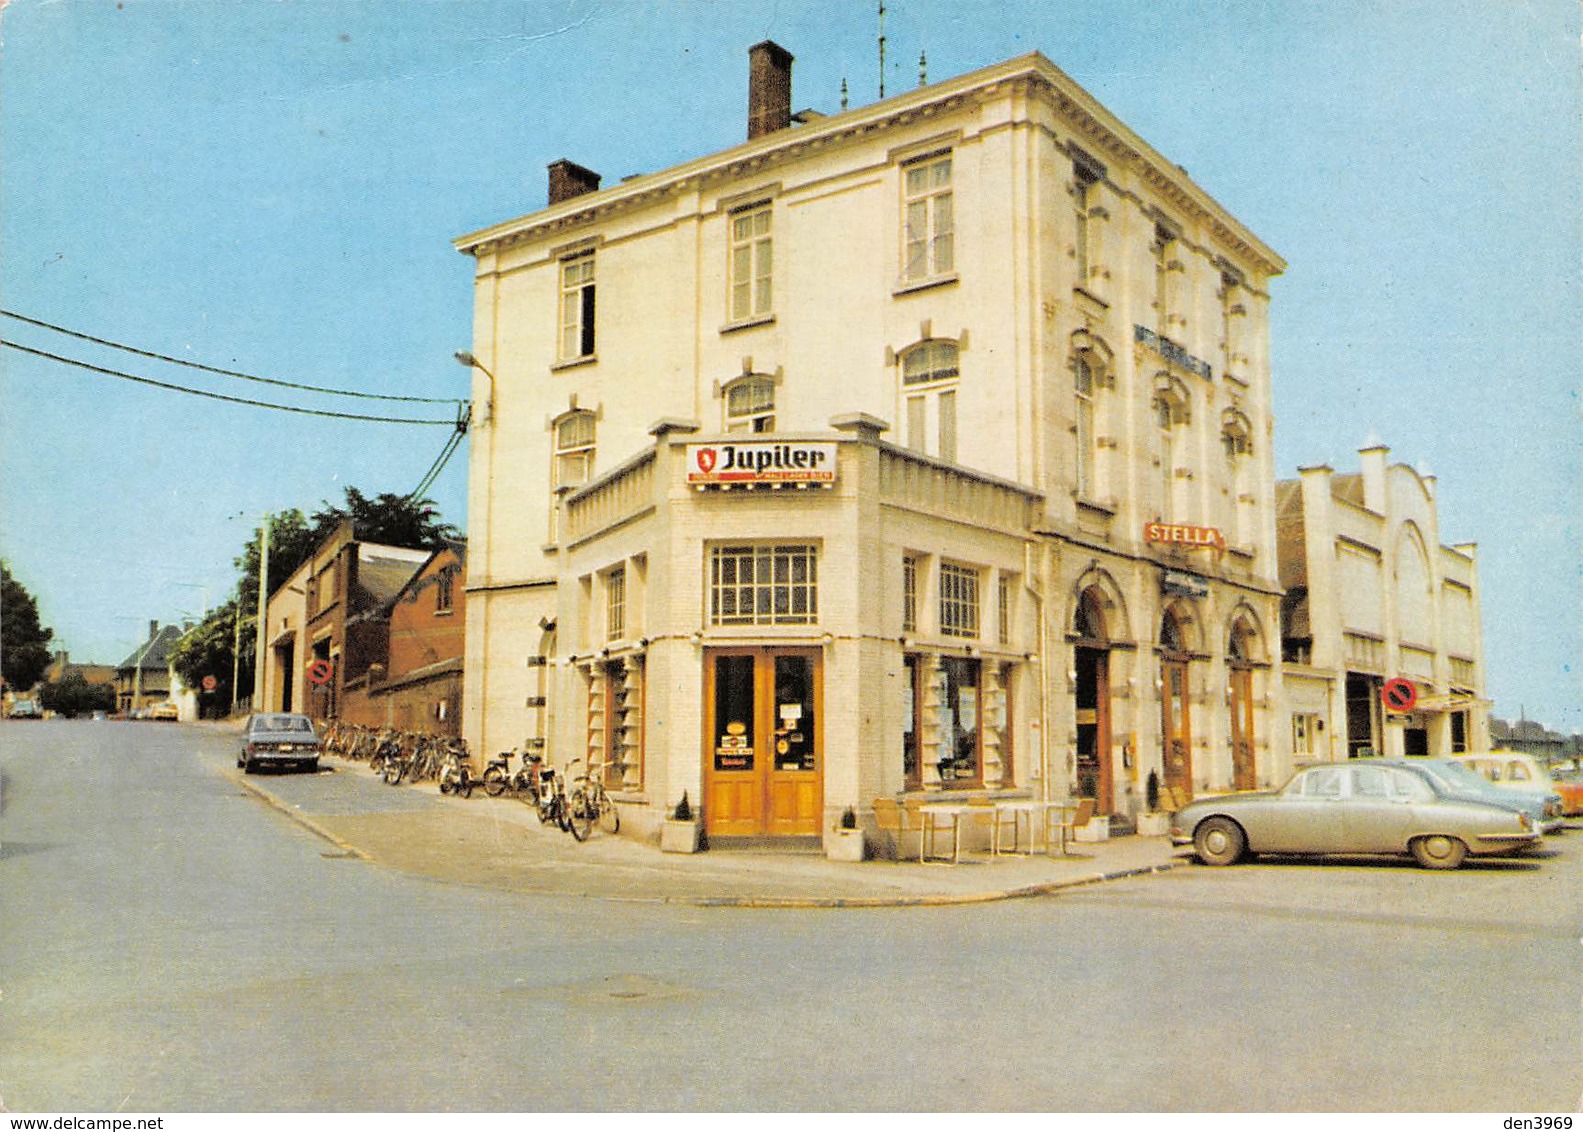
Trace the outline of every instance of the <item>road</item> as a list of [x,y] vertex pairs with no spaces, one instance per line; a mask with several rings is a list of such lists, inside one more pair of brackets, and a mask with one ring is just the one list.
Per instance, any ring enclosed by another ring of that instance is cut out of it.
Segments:
[[949,908],[790,910],[695,908],[522,895],[424,880],[345,855],[240,788],[230,734],[180,725],[51,721],[0,725],[0,1097],[11,1111],[983,1110],[1132,1111],[1575,1111],[1583,1094],[1583,831],[1561,835],[1539,861],[1485,863],[1441,875],[1396,862],[1191,868],[1033,899]]

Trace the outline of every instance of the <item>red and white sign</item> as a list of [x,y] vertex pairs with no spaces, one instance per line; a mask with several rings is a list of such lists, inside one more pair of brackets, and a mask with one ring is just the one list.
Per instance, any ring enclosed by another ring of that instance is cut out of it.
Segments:
[[832,486],[835,480],[837,445],[833,443],[763,442],[726,442],[717,444],[700,444],[687,446],[687,482],[692,485],[815,484]]
[[1387,681],[1382,689],[1381,698],[1385,707],[1392,712],[1404,713],[1412,711],[1418,700],[1418,690],[1413,682],[1405,678],[1398,677]]
[[323,685],[329,682],[333,675],[333,666],[329,660],[321,658],[314,661],[308,666],[307,675],[309,682],[315,685]]
[[210,692],[214,691],[217,687],[217,678],[213,675],[206,675],[202,678],[201,685],[203,691]]
[[1208,547],[1221,552],[1226,549],[1224,534],[1218,529],[1211,527],[1151,522],[1144,526],[1144,538],[1147,543],[1172,544],[1189,549]]

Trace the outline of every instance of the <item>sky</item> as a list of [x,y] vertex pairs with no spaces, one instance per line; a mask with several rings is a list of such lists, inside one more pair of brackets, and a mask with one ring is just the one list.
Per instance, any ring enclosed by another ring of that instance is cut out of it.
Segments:
[[[876,0],[209,0],[14,0],[0,8],[0,310],[149,353],[277,381],[439,402],[367,400],[246,381],[119,350],[0,315],[0,340],[121,373],[279,405],[433,423],[401,424],[313,416],[190,396],[0,346],[0,552],[74,660],[116,662],[138,647],[150,622],[195,619],[235,591],[235,559],[264,513],[341,502],[345,486],[404,494],[419,485],[445,446],[470,376],[452,355],[471,346],[471,265],[451,239],[546,206],[546,165],[566,157],[616,181],[730,147],[744,139],[748,46],[771,37],[796,55],[793,104],[831,113],[879,98]],[[1355,473],[1358,449],[1375,442],[1436,480],[1442,543],[1477,542],[1488,684],[1496,715],[1583,733],[1583,279],[1583,101],[1578,0],[992,0],[886,0],[887,94],[915,88],[922,54],[935,82],[1037,49],[1065,71],[1290,262],[1271,292],[1277,476],[1320,462]],[[466,444],[429,489],[444,519],[466,529]]]

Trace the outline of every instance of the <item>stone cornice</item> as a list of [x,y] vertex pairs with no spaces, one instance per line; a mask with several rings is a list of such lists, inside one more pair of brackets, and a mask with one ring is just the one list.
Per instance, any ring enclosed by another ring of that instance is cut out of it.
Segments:
[[[1191,180],[1179,166],[1169,162],[1042,54],[1030,53],[981,70],[804,125],[777,131],[729,149],[571,199],[543,210],[459,237],[452,243],[462,253],[479,256],[668,199],[724,181],[749,178],[821,150],[837,148],[868,137],[1002,99],[1043,95],[1082,141],[1114,163],[1131,169],[1173,208],[1205,227],[1220,243],[1271,276],[1282,274],[1287,264]],[[1013,120],[1026,117],[1026,110],[1014,110]]]

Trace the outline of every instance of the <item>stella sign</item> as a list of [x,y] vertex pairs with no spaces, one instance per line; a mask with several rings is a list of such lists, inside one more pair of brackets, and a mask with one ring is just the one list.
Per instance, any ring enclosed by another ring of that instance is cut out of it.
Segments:
[[1144,536],[1146,543],[1171,544],[1187,549],[1208,547],[1222,553],[1226,547],[1224,535],[1218,528],[1188,525],[1151,522],[1145,525]]
[[726,443],[688,445],[687,450],[687,482],[692,485],[818,484],[827,486],[834,484],[837,446],[833,443],[764,442],[730,442]]

